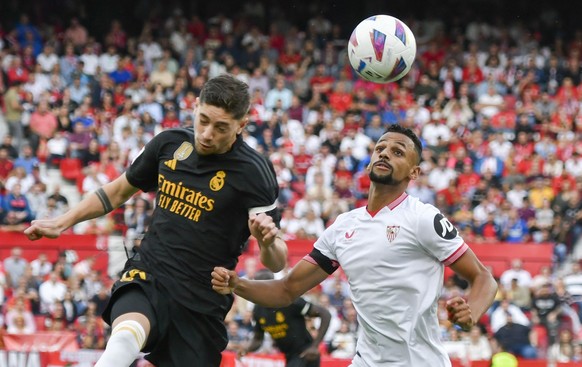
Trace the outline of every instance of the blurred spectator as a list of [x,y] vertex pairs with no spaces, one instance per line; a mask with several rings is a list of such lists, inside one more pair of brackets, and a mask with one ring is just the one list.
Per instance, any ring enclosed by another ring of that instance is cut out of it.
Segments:
[[65,31],[64,38],[65,42],[70,42],[78,50],[86,44],[88,39],[88,34],[86,28],[80,24],[79,19],[74,16],[70,21],[70,25]]
[[11,255],[3,260],[3,267],[6,278],[6,283],[8,287],[13,288],[17,287],[28,266],[28,261],[22,257],[22,247],[13,247],[11,250]]
[[511,264],[511,268],[504,271],[501,276],[500,280],[502,285],[506,289],[510,289],[512,280],[517,279],[518,286],[530,287],[532,279],[531,273],[522,267],[523,263],[521,259],[513,259]]
[[48,139],[46,144],[48,156],[46,160],[47,166],[49,168],[58,168],[61,161],[67,156],[68,150],[69,142],[65,135],[64,135],[62,131],[55,131],[54,136]]
[[506,313],[507,320],[506,324],[499,329],[494,335],[495,338],[499,344],[503,345],[504,349],[516,355],[525,359],[535,359],[538,353],[535,347],[530,343],[530,333],[531,331],[530,327],[519,324],[513,322],[513,317],[511,313]]
[[524,311],[529,311],[532,305],[532,299],[529,287],[519,286],[517,278],[512,278],[510,288],[506,290],[507,299],[513,304],[519,307]]
[[356,335],[349,330],[349,324],[345,321],[343,321],[339,329],[335,332],[330,344],[330,355],[335,358],[349,359],[353,358],[356,352]]
[[470,361],[475,361],[490,360],[492,354],[492,350],[491,345],[486,335],[485,336],[480,325],[474,325],[469,332],[467,356]]
[[507,324],[508,320],[508,315],[511,315],[513,324],[520,324],[524,326],[530,326],[531,322],[524,312],[517,306],[511,303],[507,298],[503,298],[500,303],[498,307],[491,313],[490,322],[491,332],[496,333],[502,327]]
[[545,327],[549,339],[549,343],[552,344],[557,340],[558,329],[560,325],[560,318],[562,314],[561,305],[561,301],[555,292],[553,291],[551,283],[546,283],[534,292],[532,299],[532,310],[539,320],[540,324]]
[[103,172],[102,168],[99,164],[93,163],[87,167],[86,175],[82,183],[82,193],[85,194],[91,193],[110,181],[106,174]]
[[569,329],[562,329],[559,333],[558,338],[555,343],[551,344],[548,351],[547,359],[551,362],[555,363],[557,362],[561,363],[572,362],[574,361],[574,337]]
[[55,303],[62,301],[67,290],[67,286],[61,281],[60,274],[56,271],[52,271],[48,276],[47,280],[41,283],[39,289],[39,293],[41,305],[41,313],[46,314],[51,313],[54,309]]
[[68,135],[70,157],[75,158],[82,159],[87,153],[89,145],[92,139],[92,133],[87,129],[82,121],[78,121],[74,123],[73,133]]
[[38,254],[37,258],[31,261],[30,264],[32,272],[32,276],[34,276],[39,282],[44,280],[45,276],[51,272],[53,268],[53,264],[49,261],[48,262],[47,254],[43,252]]
[[[3,200],[3,208],[4,216],[2,229],[9,231],[19,231],[24,229],[27,222],[30,222],[34,217],[27,198],[22,192],[20,184],[15,184],[7,193]],[[5,269],[8,270],[5,265]]]

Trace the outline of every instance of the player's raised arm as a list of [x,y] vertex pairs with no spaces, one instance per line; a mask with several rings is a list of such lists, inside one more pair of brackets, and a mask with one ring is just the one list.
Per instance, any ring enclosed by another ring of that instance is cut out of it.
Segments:
[[78,223],[101,216],[110,212],[120,206],[139,190],[129,183],[124,172],[121,176],[92,193],[88,195],[75,206],[65,213],[53,219],[33,220],[30,227],[23,231],[30,240],[37,240],[43,237],[52,238],[57,238],[62,232]]
[[271,308],[288,306],[295,299],[314,287],[327,278],[329,274],[319,266],[306,261],[299,261],[284,278],[276,280],[251,280],[239,278],[235,271],[228,270],[222,267],[216,267],[212,273],[212,285],[214,290],[222,294],[234,293],[254,303]]
[[286,264],[288,250],[285,242],[279,235],[279,230],[271,217],[265,213],[261,213],[257,214],[249,214],[249,228],[252,235],[257,239],[260,250],[260,261],[270,270],[274,272],[278,272],[284,269]]

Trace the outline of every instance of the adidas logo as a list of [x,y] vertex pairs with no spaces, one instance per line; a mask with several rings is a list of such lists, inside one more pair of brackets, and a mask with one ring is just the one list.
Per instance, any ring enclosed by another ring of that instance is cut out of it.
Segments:
[[163,163],[168,167],[173,170],[175,170],[177,162],[176,158],[171,160],[168,160]]

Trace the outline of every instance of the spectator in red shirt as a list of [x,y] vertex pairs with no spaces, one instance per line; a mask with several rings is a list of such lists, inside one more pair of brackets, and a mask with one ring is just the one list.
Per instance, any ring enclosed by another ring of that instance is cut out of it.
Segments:
[[334,78],[328,74],[325,64],[318,64],[316,67],[314,76],[310,80],[310,84],[312,88],[316,88],[322,93],[329,95],[332,90],[333,85],[334,81]]
[[14,164],[12,160],[9,156],[8,151],[5,147],[0,147],[0,186],[4,187],[6,180],[8,176],[11,172],[14,166]]
[[473,165],[467,162],[463,164],[463,171],[459,175],[457,179],[457,187],[461,196],[466,194],[473,191],[477,186],[481,179],[479,175],[473,170]]
[[28,82],[29,75],[29,71],[25,68],[24,68],[22,64],[22,60],[20,56],[14,56],[12,59],[11,64],[7,71],[6,75],[7,77],[8,85],[12,85],[16,82],[21,82],[19,83],[24,84]]
[[482,71],[478,65],[476,56],[470,55],[463,70],[462,78],[463,82],[467,83],[472,86],[476,86],[484,80],[484,77]]
[[439,46],[436,40],[431,40],[428,45],[427,49],[420,55],[420,60],[425,68],[432,62],[436,62],[438,68],[442,67],[444,62],[445,56],[445,50]]
[[285,49],[283,53],[281,53],[278,59],[278,63],[284,73],[287,73],[295,70],[300,67],[301,59],[301,54],[295,49],[295,44],[291,42],[287,42],[285,45]]
[[330,94],[329,101],[330,107],[337,112],[344,113],[351,107],[353,99],[352,94],[346,91],[345,83],[342,81],[338,81],[335,86],[334,90]]
[[313,156],[307,152],[305,144],[299,144],[298,152],[294,156],[294,166],[293,168],[296,175],[304,177],[307,173],[307,169],[312,165]]
[[187,25],[187,29],[190,34],[196,39],[197,39],[200,44],[206,39],[206,26],[204,22],[200,18],[198,15],[193,15]]
[[[449,186],[437,192],[437,196],[443,198],[446,205],[450,208],[452,208],[456,205],[461,201],[461,194],[457,185],[457,180],[449,180]],[[450,211],[443,208],[440,208],[444,211]]]
[[167,109],[166,113],[161,123],[161,126],[165,129],[179,127],[181,123],[174,107]]

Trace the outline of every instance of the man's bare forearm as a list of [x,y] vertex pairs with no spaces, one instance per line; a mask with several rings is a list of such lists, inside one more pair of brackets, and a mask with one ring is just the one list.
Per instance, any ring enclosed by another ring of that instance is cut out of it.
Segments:
[[260,259],[262,263],[270,270],[274,272],[278,272],[284,269],[286,265],[287,261],[287,255],[288,253],[287,246],[284,240],[279,237],[276,237],[272,245],[266,246],[260,246]]

